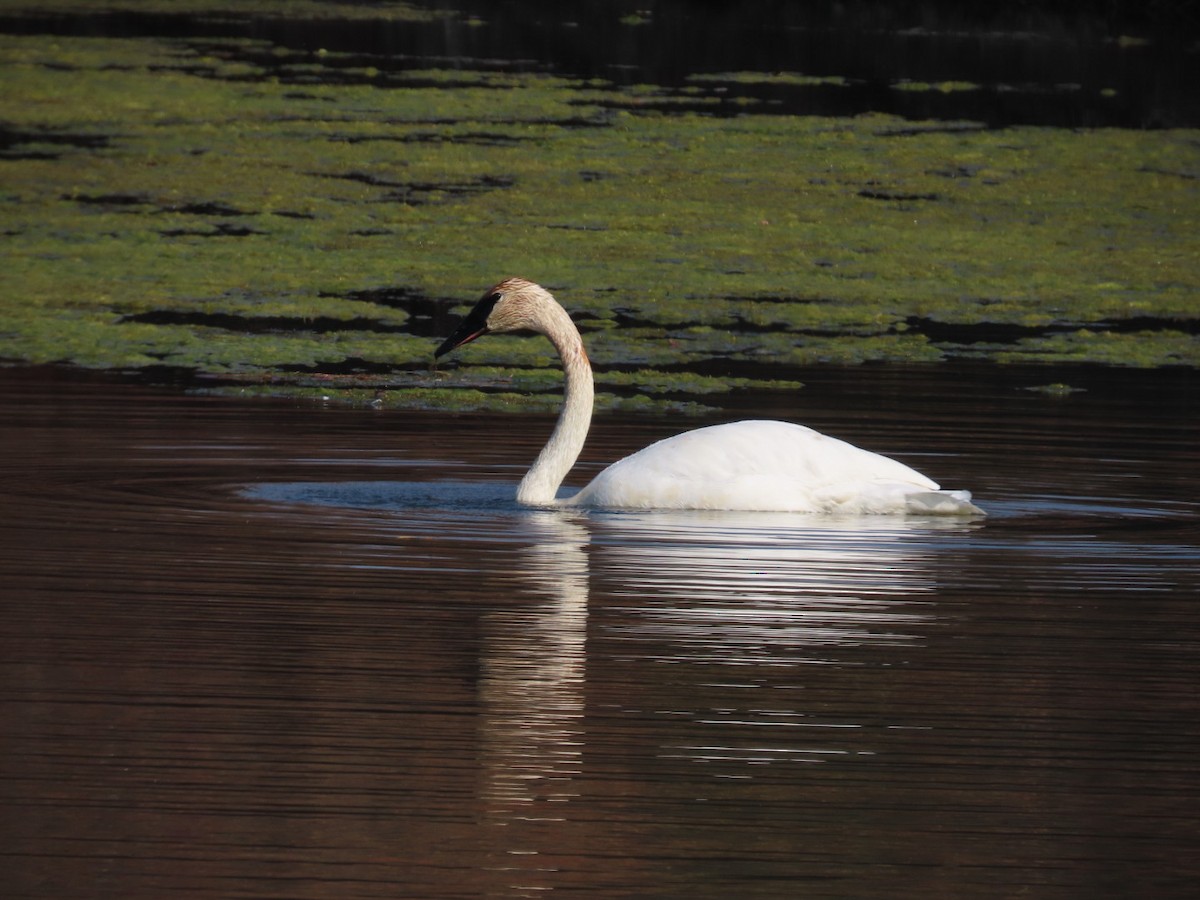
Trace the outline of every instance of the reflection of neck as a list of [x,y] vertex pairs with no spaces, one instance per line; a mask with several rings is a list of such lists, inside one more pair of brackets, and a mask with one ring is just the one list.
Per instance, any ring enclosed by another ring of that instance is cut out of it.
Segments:
[[566,312],[556,302],[545,306],[545,317],[540,329],[553,343],[561,359],[565,378],[564,403],[555,427],[548,441],[518,487],[517,500],[520,504],[541,505],[553,503],[559,486],[579,456],[588,432],[593,408],[594,390],[590,364],[577,329]]
[[[556,510],[539,510],[527,514],[513,524],[526,526],[534,542],[520,552],[515,570],[521,575],[522,591],[536,601],[490,612],[482,618],[481,675],[482,757],[487,777],[484,790],[490,813],[507,825],[551,816],[563,818],[563,811],[530,804],[561,803],[579,795],[573,783],[583,764],[588,594],[588,531]],[[514,831],[507,838],[523,848],[530,835]]]

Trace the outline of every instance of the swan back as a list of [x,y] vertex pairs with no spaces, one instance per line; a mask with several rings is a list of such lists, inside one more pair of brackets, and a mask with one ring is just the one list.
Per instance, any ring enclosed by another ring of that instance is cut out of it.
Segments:
[[907,512],[960,512],[961,493],[941,491],[937,483],[904,464],[796,424],[776,421],[743,421],[697,429],[660,441],[609,466],[569,502],[580,505],[611,507],[721,509],[861,514]]

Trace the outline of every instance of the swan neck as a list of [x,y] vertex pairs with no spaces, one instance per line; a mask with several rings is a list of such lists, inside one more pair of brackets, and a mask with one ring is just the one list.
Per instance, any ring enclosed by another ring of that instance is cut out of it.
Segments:
[[518,487],[517,499],[520,504],[543,505],[554,503],[558,489],[580,454],[588,432],[594,404],[594,389],[591,367],[578,331],[568,314],[556,302],[549,306],[542,330],[555,346],[563,366],[565,381],[563,406],[551,436]]

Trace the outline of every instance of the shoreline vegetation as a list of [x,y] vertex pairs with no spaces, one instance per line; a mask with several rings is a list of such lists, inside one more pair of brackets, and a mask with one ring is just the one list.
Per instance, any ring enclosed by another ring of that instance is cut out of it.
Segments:
[[[668,86],[569,76],[523,61],[415,58],[208,32],[204,16],[236,16],[227,3],[162,4],[196,12],[198,27],[186,36],[97,36],[39,31],[0,33],[0,240],[0,359],[9,364],[60,364],[129,373],[177,373],[207,390],[323,397],[400,407],[547,410],[556,407],[559,377],[551,349],[541,341],[506,338],[464,348],[458,366],[432,372],[432,348],[490,283],[519,273],[551,288],[579,324],[597,372],[602,407],[704,409],[704,397],[739,389],[795,389],[787,374],[808,365],[964,361],[1195,368],[1200,360],[1200,129],[1060,128],[862,112],[853,115],[791,114],[813,92],[853,91],[861,82],[833,72],[703,72]],[[396,27],[446,14],[400,4],[364,7],[308,1],[270,4],[270,15],[381,17]],[[1004,84],[904,79],[887,86],[896,93],[938,96],[1005,91]],[[78,4],[52,0],[38,12],[68,15]],[[11,27],[23,9],[0,5],[0,18]]]

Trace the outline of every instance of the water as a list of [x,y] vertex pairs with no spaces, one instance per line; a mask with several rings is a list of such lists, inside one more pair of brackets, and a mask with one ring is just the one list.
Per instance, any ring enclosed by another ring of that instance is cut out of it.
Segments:
[[[1200,662],[1200,511],[1195,374],[948,367],[811,371],[801,393],[745,397],[744,412],[793,418],[902,458],[952,486],[973,489],[987,520],[829,520],[761,514],[524,511],[511,502],[512,487],[549,426],[549,421],[227,401],[40,371],[0,370],[0,840],[4,897],[530,897],[549,893],[652,897],[1184,897],[1200,875],[1200,779],[1196,759]],[[689,422],[599,419],[581,475]],[[1063,379],[1089,389],[1057,401],[1019,388]]]

